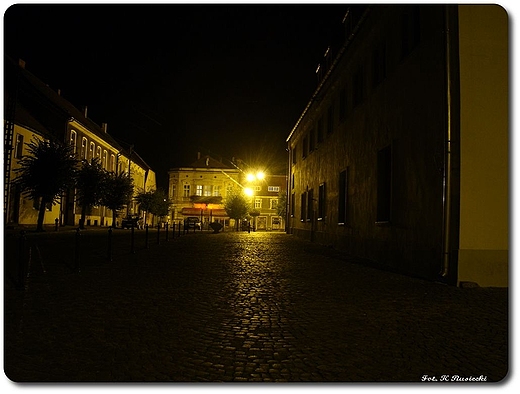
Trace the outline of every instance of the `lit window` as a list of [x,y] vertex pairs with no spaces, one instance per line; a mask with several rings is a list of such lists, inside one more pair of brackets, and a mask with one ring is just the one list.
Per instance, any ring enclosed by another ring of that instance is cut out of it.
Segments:
[[92,141],[90,144],[89,150],[89,154],[88,159],[91,160],[94,158],[95,146],[95,145]]
[[76,151],[77,134],[73,129],[71,132],[70,140],[70,144],[73,148],[73,152],[75,155]]
[[220,189],[220,185],[216,185],[214,186],[213,187],[213,196],[220,196],[221,194]]
[[280,187],[278,186],[268,186],[268,191],[271,192],[278,192],[280,191]]
[[98,146],[96,150],[96,158],[101,161],[101,152],[102,150],[100,146]]
[[203,186],[201,185],[196,185],[196,193],[194,193],[198,196],[202,196],[203,194]]
[[103,169],[107,170],[108,160],[108,154],[106,150],[104,150],[103,153],[103,160],[102,165]]
[[254,207],[257,208],[261,208],[262,206],[262,199],[255,199],[255,203]]
[[278,199],[271,199],[270,202],[270,209],[277,209],[278,203]]
[[115,171],[116,164],[115,161],[115,155],[113,154],[111,154],[110,161],[110,171],[116,172]]
[[84,136],[82,139],[81,148],[80,158],[86,160],[87,158],[87,140]]
[[253,187],[254,191],[260,191],[261,190],[261,186],[255,186]]
[[207,185],[203,188],[204,192],[203,195],[206,196],[211,196],[212,194],[212,187],[211,185]]

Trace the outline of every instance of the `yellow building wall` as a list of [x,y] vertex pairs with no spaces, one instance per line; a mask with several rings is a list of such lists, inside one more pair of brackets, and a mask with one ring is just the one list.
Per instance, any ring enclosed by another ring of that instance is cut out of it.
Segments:
[[508,286],[508,214],[508,83],[508,15],[504,9],[496,5],[460,5],[459,11],[461,143],[460,227],[459,274],[459,282],[466,281],[475,282],[481,286]]

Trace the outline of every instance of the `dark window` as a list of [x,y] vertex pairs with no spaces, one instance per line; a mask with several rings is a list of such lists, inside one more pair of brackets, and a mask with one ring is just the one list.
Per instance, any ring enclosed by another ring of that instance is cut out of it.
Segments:
[[23,154],[24,136],[20,134],[18,134],[16,138],[15,147],[15,158],[22,158]]
[[373,56],[373,85],[374,87],[381,83],[386,77],[386,45],[383,43],[377,47],[374,51]]
[[354,75],[353,84],[353,105],[356,106],[360,104],[363,100],[364,96],[364,75],[363,68],[361,67],[360,66]]
[[313,217],[313,206],[314,208],[313,199],[313,189],[309,189],[307,193],[307,215],[306,220],[310,222]]
[[347,111],[347,90],[344,86],[340,92],[339,99],[339,117],[340,121],[344,121],[346,119]]
[[307,193],[305,192],[301,194],[300,220],[303,222],[306,221],[306,215],[307,211],[306,207],[307,197]]
[[391,147],[389,146],[378,152],[377,159],[377,213],[376,218],[377,222],[389,222],[391,213],[391,198],[392,172],[391,168],[392,164],[391,151]]
[[327,118],[327,134],[331,134],[333,132],[334,124],[334,109],[333,105],[330,105],[328,109]]
[[291,217],[294,217],[295,213],[295,194],[293,193],[292,192],[291,196],[290,213]]
[[348,193],[348,168],[339,174],[338,207],[338,225],[345,225],[347,222],[347,215]]
[[318,215],[317,220],[323,220],[325,217],[325,206],[326,192],[325,183],[321,183],[319,187],[318,204]]

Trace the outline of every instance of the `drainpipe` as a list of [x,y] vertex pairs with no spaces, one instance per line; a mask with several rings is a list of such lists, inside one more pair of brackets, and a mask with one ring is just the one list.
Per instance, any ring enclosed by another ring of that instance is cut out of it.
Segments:
[[452,160],[451,154],[452,126],[452,91],[451,60],[450,15],[449,6],[446,6],[445,11],[446,36],[445,47],[446,54],[445,58],[446,62],[445,66],[446,70],[446,100],[447,120],[445,137],[444,156],[443,191],[443,247],[442,268],[440,274],[444,279],[448,276],[450,265],[450,238],[451,216],[451,200],[452,194],[451,190]]

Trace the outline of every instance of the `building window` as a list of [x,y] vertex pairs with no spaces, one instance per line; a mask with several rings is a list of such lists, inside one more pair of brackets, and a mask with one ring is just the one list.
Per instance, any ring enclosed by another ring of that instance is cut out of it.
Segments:
[[211,196],[212,194],[212,186],[210,185],[206,185],[203,189],[204,192],[203,193],[204,196]]
[[201,185],[196,185],[196,191],[195,195],[200,196],[204,195],[203,194],[203,186]]
[[77,135],[76,131],[72,130],[71,131],[70,140],[70,144],[73,148],[73,153],[75,154],[77,149],[76,147],[77,139]]
[[333,132],[334,128],[334,106],[331,104],[328,109],[327,116],[327,134],[331,134]]
[[307,193],[305,192],[304,191],[301,195],[300,217],[300,219],[302,222],[306,221],[306,217],[307,211],[306,207],[307,199]]
[[348,167],[347,169],[339,173],[338,194],[338,225],[346,225],[347,221],[348,192]]
[[313,189],[309,189],[307,193],[307,215],[306,220],[310,222],[313,217],[313,210],[314,206],[313,201]]
[[226,195],[228,196],[232,195],[234,187],[232,186],[234,185],[227,185],[226,190]]
[[271,199],[270,202],[270,209],[277,209],[278,203],[278,199]]
[[213,187],[213,196],[220,196],[221,194],[221,187],[220,185],[216,185],[214,186]]
[[101,161],[101,147],[98,146],[96,150],[96,158]]
[[24,136],[20,134],[17,134],[16,140],[15,142],[14,157],[17,158],[17,159],[22,157],[23,155]]
[[90,162],[94,157],[95,149],[95,145],[92,141],[89,146],[89,153],[88,158]]
[[388,146],[378,152],[377,159],[377,208],[376,221],[380,223],[390,222],[391,210],[391,198],[392,172],[391,167],[392,165],[391,148],[392,147]]
[[324,220],[325,216],[325,201],[326,197],[325,193],[326,193],[325,183],[321,183],[319,187],[318,198],[318,215],[317,220]]
[[255,209],[261,208],[262,206],[262,199],[258,198],[259,199],[255,199],[254,206]]
[[295,181],[295,176],[293,172],[291,179],[291,188],[294,189]]
[[362,67],[359,67],[355,74],[354,73],[353,86],[353,105],[356,106],[360,104],[363,100],[365,92],[364,91],[364,72]]
[[189,184],[185,184],[183,187],[183,197],[189,197],[190,195],[190,186]]
[[81,148],[80,158],[83,160],[86,160],[87,158],[87,140],[84,136],[82,139]]
[[373,85],[374,87],[380,84],[386,77],[386,47],[385,43],[381,43],[374,51],[373,56]]
[[105,149],[103,152],[103,160],[102,165],[103,169],[107,170],[108,169],[107,164],[108,166],[108,153]]
[[255,191],[261,191],[261,186],[254,186],[253,189]]
[[115,155],[113,154],[111,154],[110,161],[110,171],[115,172],[116,166],[115,159]]
[[280,191],[280,187],[278,186],[268,186],[268,191],[271,192],[278,192]]

